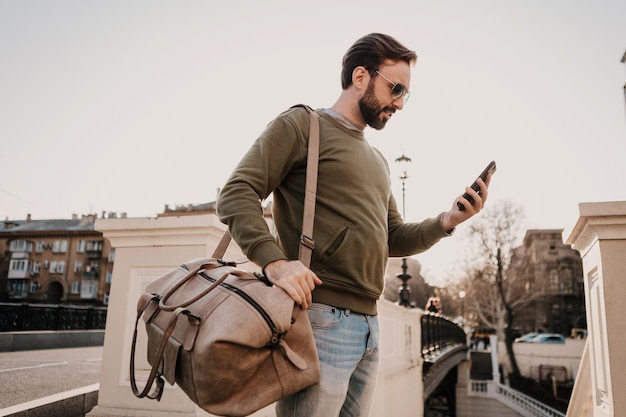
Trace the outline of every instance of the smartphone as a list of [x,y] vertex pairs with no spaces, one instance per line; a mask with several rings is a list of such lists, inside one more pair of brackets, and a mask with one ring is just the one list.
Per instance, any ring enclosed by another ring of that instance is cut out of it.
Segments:
[[[494,173],[496,170],[496,165],[495,161],[491,161],[478,177],[485,181],[489,173]],[[463,196],[465,198],[473,205],[474,200],[468,193],[464,193]],[[476,180],[471,186],[472,189],[479,192],[480,188]],[[459,210],[464,211],[465,207],[461,203],[457,201],[457,206]]]

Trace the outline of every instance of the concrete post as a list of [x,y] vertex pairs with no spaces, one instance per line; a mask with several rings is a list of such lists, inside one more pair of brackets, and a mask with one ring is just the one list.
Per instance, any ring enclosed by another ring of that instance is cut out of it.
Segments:
[[589,333],[588,340],[590,357],[593,416],[597,417],[626,415],[626,398],[622,391],[626,385],[626,349],[626,321],[624,317],[624,299],[626,292],[626,201],[620,202],[592,203],[579,203],[580,216],[567,241],[572,247],[580,252],[583,262],[586,310]]
[[493,381],[499,383],[500,381],[499,363],[498,358],[498,339],[497,335],[490,335],[489,338],[490,342],[492,369]]

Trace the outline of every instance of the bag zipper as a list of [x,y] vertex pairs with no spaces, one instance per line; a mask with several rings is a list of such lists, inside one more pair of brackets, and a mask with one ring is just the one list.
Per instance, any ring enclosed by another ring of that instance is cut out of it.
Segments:
[[[251,305],[262,317],[272,332],[272,336],[267,345],[273,348],[276,347],[282,338],[282,334],[278,333],[276,326],[271,318],[263,308],[248,294],[239,288],[225,282],[222,282],[218,285],[238,295]],[[211,282],[215,282],[217,280],[200,271],[199,275]],[[189,268],[183,264],[182,267],[189,272]]]

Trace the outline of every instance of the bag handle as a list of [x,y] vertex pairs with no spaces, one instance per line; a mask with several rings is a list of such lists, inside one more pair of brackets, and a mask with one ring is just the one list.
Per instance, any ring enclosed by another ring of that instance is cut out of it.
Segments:
[[[299,259],[305,266],[310,267],[312,252],[315,246],[313,238],[313,229],[315,213],[315,206],[317,186],[319,157],[319,143],[320,139],[319,116],[313,109],[308,106],[304,106],[308,111],[310,116],[306,179],[302,233],[300,237],[299,254]],[[231,240],[230,233],[228,227],[218,245],[214,251],[212,257],[218,259],[222,258]]]
[[[164,379],[159,371],[159,367],[163,366],[163,357],[168,341],[176,326],[178,318],[181,314],[187,314],[190,320],[195,317],[189,311],[178,307],[170,319],[162,337],[154,357],[155,358],[150,371],[148,379],[141,393],[137,386],[135,372],[135,356],[137,336],[137,328],[139,320],[152,300],[158,298],[154,295],[143,303],[138,308],[131,348],[130,365],[130,381],[132,390],[135,396],[139,398],[146,397],[160,401],[164,388]],[[149,393],[152,386],[156,379],[156,386],[153,392]]]
[[198,273],[205,268],[201,268],[205,265],[201,265],[201,266],[192,271],[184,278],[180,280],[173,286],[167,289],[166,293],[159,299],[159,308],[163,311],[174,311],[175,309],[185,307],[197,301],[210,292],[226,279],[230,275],[231,271],[225,273],[207,288],[191,298],[176,305],[167,305],[166,302],[176,291],[191,279]]
[[200,265],[190,272],[182,279],[166,290],[166,293],[159,299],[159,308],[164,311],[173,311],[178,308],[186,307],[202,298],[218,286],[230,275],[236,275],[242,277],[247,273],[235,268],[229,267],[226,272],[213,282],[210,286],[193,297],[192,298],[175,305],[167,305],[166,302],[174,293],[190,280],[196,276],[200,271],[212,269],[225,265],[217,265],[215,260]]

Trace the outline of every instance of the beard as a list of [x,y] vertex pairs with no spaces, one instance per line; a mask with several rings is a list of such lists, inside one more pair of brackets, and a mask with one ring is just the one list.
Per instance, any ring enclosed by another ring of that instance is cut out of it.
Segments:
[[395,112],[395,108],[381,108],[380,102],[378,100],[375,96],[373,90],[373,83],[370,83],[367,88],[364,95],[358,102],[362,117],[366,124],[375,129],[380,130],[384,128],[388,119],[387,117],[381,117],[381,114],[386,111],[393,113]]

